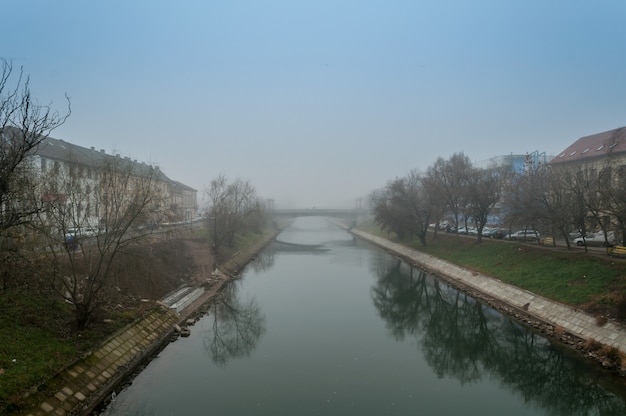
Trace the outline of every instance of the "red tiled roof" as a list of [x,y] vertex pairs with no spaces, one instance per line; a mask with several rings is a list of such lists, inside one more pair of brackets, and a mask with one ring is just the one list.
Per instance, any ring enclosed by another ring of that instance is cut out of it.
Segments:
[[580,161],[584,159],[589,159],[599,157],[604,157],[613,154],[617,154],[626,153],[626,128],[622,127],[615,129],[583,137],[579,139],[560,153],[549,162],[551,164],[565,163],[575,161]]

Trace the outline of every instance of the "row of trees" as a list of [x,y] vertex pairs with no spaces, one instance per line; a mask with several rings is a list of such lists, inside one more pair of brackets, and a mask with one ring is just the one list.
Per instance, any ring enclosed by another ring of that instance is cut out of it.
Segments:
[[[424,172],[413,170],[403,177],[392,180],[382,189],[374,192],[371,199],[375,221],[384,229],[394,232],[401,238],[418,238],[425,246],[429,224],[446,220],[451,222],[458,231],[460,225],[476,227],[481,242],[483,229],[495,212],[501,223],[492,225],[505,226],[509,229],[537,229],[549,235],[562,237],[570,247],[570,234],[574,229],[584,235],[590,231],[602,230],[606,233],[610,230],[617,230],[623,237],[626,226],[626,167],[617,156],[609,153],[602,158],[575,165],[550,165],[543,163],[535,163],[529,157],[523,169],[518,171],[502,167],[476,168],[463,153],[456,153],[447,160],[440,158]],[[620,128],[609,141],[613,143],[626,137],[624,130]]]
[[[29,81],[21,69],[16,72],[10,62],[3,61],[0,79],[0,275],[3,291],[12,285],[36,284],[50,288],[74,308],[77,328],[85,328],[99,309],[114,301],[118,289],[117,275],[121,267],[119,259],[128,246],[151,233],[153,225],[169,221],[169,204],[166,184],[157,169],[114,156],[103,157],[97,166],[85,166],[71,161],[71,154],[67,163],[55,163],[47,169],[33,157],[39,147],[54,129],[62,125],[70,115],[70,103],[63,115],[46,106],[38,105],[30,92]],[[206,192],[209,201],[205,211],[210,240],[217,255],[224,246],[232,246],[239,235],[262,227],[264,215],[251,183],[240,180],[230,181],[221,174]]]
[[[569,233],[574,229],[584,236],[591,231],[603,231],[606,239],[608,231],[614,231],[624,239],[626,228],[626,164],[620,155],[615,155],[610,152],[601,158],[571,166],[563,165],[540,165],[520,175],[515,175],[508,183],[504,201],[510,223],[525,222],[542,229],[551,235],[562,236],[569,246]],[[609,140],[611,144],[626,139],[625,129],[618,129]],[[607,143],[606,148],[615,148]]]
[[373,211],[375,220],[381,227],[397,234],[400,239],[417,237],[424,246],[427,242],[426,235],[430,224],[434,222],[438,224],[444,219],[452,221],[457,231],[460,223],[471,223],[477,227],[480,240],[482,236],[482,230],[487,223],[488,217],[502,196],[504,182],[507,175],[502,168],[478,169],[473,167],[468,157],[461,153],[456,153],[447,160],[440,158],[423,173],[413,169],[407,176],[392,180],[382,189],[372,194]]

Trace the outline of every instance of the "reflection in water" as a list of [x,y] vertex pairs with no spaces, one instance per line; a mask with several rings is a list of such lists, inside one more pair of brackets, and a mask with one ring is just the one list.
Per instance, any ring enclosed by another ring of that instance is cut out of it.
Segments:
[[321,251],[328,251],[328,248],[321,244],[300,244],[287,242],[276,240],[272,245],[273,250],[276,252],[280,251],[281,252],[297,251],[300,252],[308,252],[313,253]]
[[556,415],[625,415],[626,411],[624,401],[608,392],[600,385],[599,380],[603,376],[598,372],[593,380],[589,372],[577,367],[578,361],[564,359],[563,351],[557,350],[544,338],[527,330],[516,323],[470,297],[395,259],[390,258],[384,259],[378,258],[376,264],[378,280],[372,291],[372,297],[375,305],[394,337],[399,340],[413,336],[420,340],[425,358],[438,377],[453,377],[464,383],[469,383],[485,378],[497,379],[502,385],[522,395],[525,401],[531,403]]
[[261,336],[265,331],[265,318],[262,314],[259,306],[252,300],[245,302],[240,301],[235,294],[236,285],[229,285],[219,298],[211,305],[210,314],[211,320],[207,320],[210,324],[204,335],[204,345],[206,350],[214,363],[221,366],[225,365],[229,360],[247,356],[252,352]]
[[[316,415],[404,415],[408,414],[483,415],[626,415],[625,402],[602,387],[611,386],[606,374],[593,371],[558,347],[468,296],[334,228],[328,228],[322,218],[297,220],[298,229],[282,232],[278,240],[293,244],[272,244],[259,254],[239,279],[230,284],[192,331],[192,335],[168,346],[117,399],[109,414],[204,414],[273,416],[279,414]],[[321,224],[323,231],[313,229]]]
[[[277,238],[277,242],[281,244],[289,244],[293,247],[302,246],[322,246],[327,247],[339,242],[353,241],[353,237],[326,218],[320,217],[304,217],[298,219],[287,228],[283,230]],[[283,245],[283,249],[287,247]]]
[[[211,305],[207,315],[200,320],[204,332],[202,342],[203,349],[209,356],[213,364],[219,367],[224,367],[231,360],[248,356],[256,347],[265,330],[265,317],[262,313],[260,308],[254,300],[244,302],[237,298],[237,284],[229,284]],[[121,415],[144,416],[163,414],[206,414],[205,403],[206,396],[198,396],[196,403],[188,403],[177,409],[181,413],[174,413],[164,410],[162,406],[154,405],[155,397],[150,400],[149,395],[141,395],[137,399],[131,394],[122,394],[110,402],[108,408],[101,414],[105,416]],[[172,400],[181,394],[181,389],[198,383],[198,372],[186,372],[181,379],[176,379],[176,374],[171,386],[161,384],[165,379],[160,379],[160,372],[157,371],[157,377],[150,378],[146,383],[155,382],[155,393],[158,398],[165,395]],[[152,364],[169,366],[167,362],[158,360]],[[197,359],[194,363],[192,368],[197,369],[201,360]],[[163,388],[166,393],[160,392],[159,388]],[[170,369],[170,374],[176,373]],[[132,384],[131,389],[137,386]],[[193,340],[191,336],[187,341]],[[186,364],[181,362],[181,367]]]
[[264,272],[270,270],[274,266],[275,260],[275,252],[267,249],[260,253],[249,263],[248,267],[250,267],[257,273]]

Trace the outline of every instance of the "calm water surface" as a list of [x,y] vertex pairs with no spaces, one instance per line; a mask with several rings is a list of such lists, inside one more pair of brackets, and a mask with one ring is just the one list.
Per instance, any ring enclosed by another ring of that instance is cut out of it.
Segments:
[[359,241],[320,218],[299,218],[227,289],[207,314],[191,328],[192,335],[170,344],[113,402],[105,414],[149,415],[499,415],[626,415],[626,403],[616,380],[589,367],[585,363],[491,309],[419,271]]

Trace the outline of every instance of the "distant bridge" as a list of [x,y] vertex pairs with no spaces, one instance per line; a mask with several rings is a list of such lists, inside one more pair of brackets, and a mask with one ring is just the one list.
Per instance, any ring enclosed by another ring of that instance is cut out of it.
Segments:
[[275,209],[270,211],[272,217],[279,219],[280,218],[289,218],[313,216],[338,218],[345,221],[349,224],[355,224],[358,219],[367,215],[368,211],[362,208],[352,209],[336,209],[332,208],[326,209],[310,208],[312,209]]

